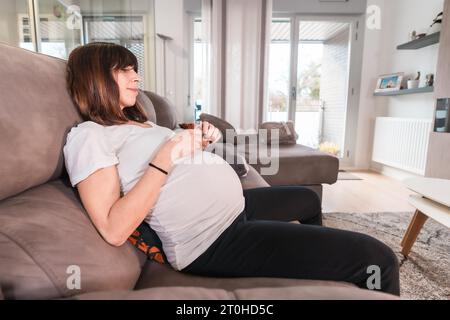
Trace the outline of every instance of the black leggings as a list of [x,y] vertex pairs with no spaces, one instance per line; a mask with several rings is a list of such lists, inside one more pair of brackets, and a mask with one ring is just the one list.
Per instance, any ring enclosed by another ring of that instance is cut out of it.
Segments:
[[[365,234],[322,227],[321,208],[318,196],[312,191],[302,187],[289,186],[253,189],[244,191],[245,200],[245,209],[241,214],[204,253],[182,271],[188,273],[206,276],[229,277],[272,277],[306,279],[328,280],[350,282],[362,288],[367,288],[368,277],[371,283],[376,284],[371,276],[375,274],[368,266],[379,266],[381,291],[399,295],[399,267],[397,258],[391,249],[381,242]],[[286,223],[297,219],[302,224]]]

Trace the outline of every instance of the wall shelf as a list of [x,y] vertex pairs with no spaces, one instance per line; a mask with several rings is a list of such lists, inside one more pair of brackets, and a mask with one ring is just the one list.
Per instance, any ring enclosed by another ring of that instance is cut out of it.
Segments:
[[397,49],[400,50],[414,50],[422,48],[433,45],[437,43],[439,43],[440,36],[440,32],[437,32],[426,36],[419,39],[414,40],[398,46]]
[[406,89],[394,91],[384,92],[376,92],[375,91],[374,96],[394,96],[410,94],[425,93],[432,92],[434,91],[434,87],[432,86],[430,87],[426,87],[411,89]]

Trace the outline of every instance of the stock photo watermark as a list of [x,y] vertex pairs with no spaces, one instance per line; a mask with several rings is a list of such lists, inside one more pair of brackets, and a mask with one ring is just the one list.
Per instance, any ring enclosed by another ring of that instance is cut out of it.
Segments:
[[366,14],[366,27],[370,30],[381,30],[381,9],[379,6],[375,5],[371,5],[367,7]]
[[369,290],[381,290],[381,268],[376,265],[372,265],[367,268],[367,274],[370,274],[366,282],[366,285]]
[[66,272],[69,276],[68,276],[66,281],[66,285],[69,290],[81,290],[81,268],[77,265],[71,265],[67,267]]
[[[259,129],[257,134],[246,134],[236,135],[235,131],[227,129],[224,141],[234,141],[234,143],[215,143],[208,146],[203,150],[199,150],[195,145],[200,145],[200,141],[196,141],[197,137],[190,135],[184,135],[179,137],[178,143],[172,151],[171,159],[176,162],[180,153],[185,154],[189,154],[188,149],[193,148],[195,149],[190,157],[183,157],[183,164],[199,164],[208,165],[219,164],[217,156],[219,156],[231,165],[242,164],[259,165],[261,175],[276,175],[279,171],[280,137],[280,129]],[[283,130],[289,130],[288,128]]]
[[75,5],[71,5],[67,7],[66,13],[68,17],[66,21],[66,27],[70,30],[80,30],[82,26],[82,19],[81,10],[79,6]]

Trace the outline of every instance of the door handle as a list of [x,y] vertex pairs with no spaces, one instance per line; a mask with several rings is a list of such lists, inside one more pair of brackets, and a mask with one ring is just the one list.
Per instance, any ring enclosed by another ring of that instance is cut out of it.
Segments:
[[291,89],[291,95],[292,99],[293,99],[295,100],[297,96],[297,90],[296,86],[293,86]]

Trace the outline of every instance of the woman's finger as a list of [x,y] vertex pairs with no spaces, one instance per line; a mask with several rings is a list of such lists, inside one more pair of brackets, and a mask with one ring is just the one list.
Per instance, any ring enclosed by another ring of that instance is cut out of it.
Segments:
[[212,129],[211,137],[211,141],[215,142],[216,138],[217,139],[219,131],[218,129],[214,127],[213,131]]
[[216,128],[216,133],[214,141],[214,143],[220,140],[222,136],[222,134],[219,129]]
[[206,136],[209,140],[210,139],[213,137],[215,128],[212,126],[211,126],[208,131]]
[[194,134],[193,136],[194,140],[194,144],[197,148],[200,144],[201,146],[202,140],[202,132],[200,128],[199,128],[195,130],[194,129]]
[[204,121],[202,124],[202,131],[204,136],[208,136],[208,134],[212,125],[208,122]]

